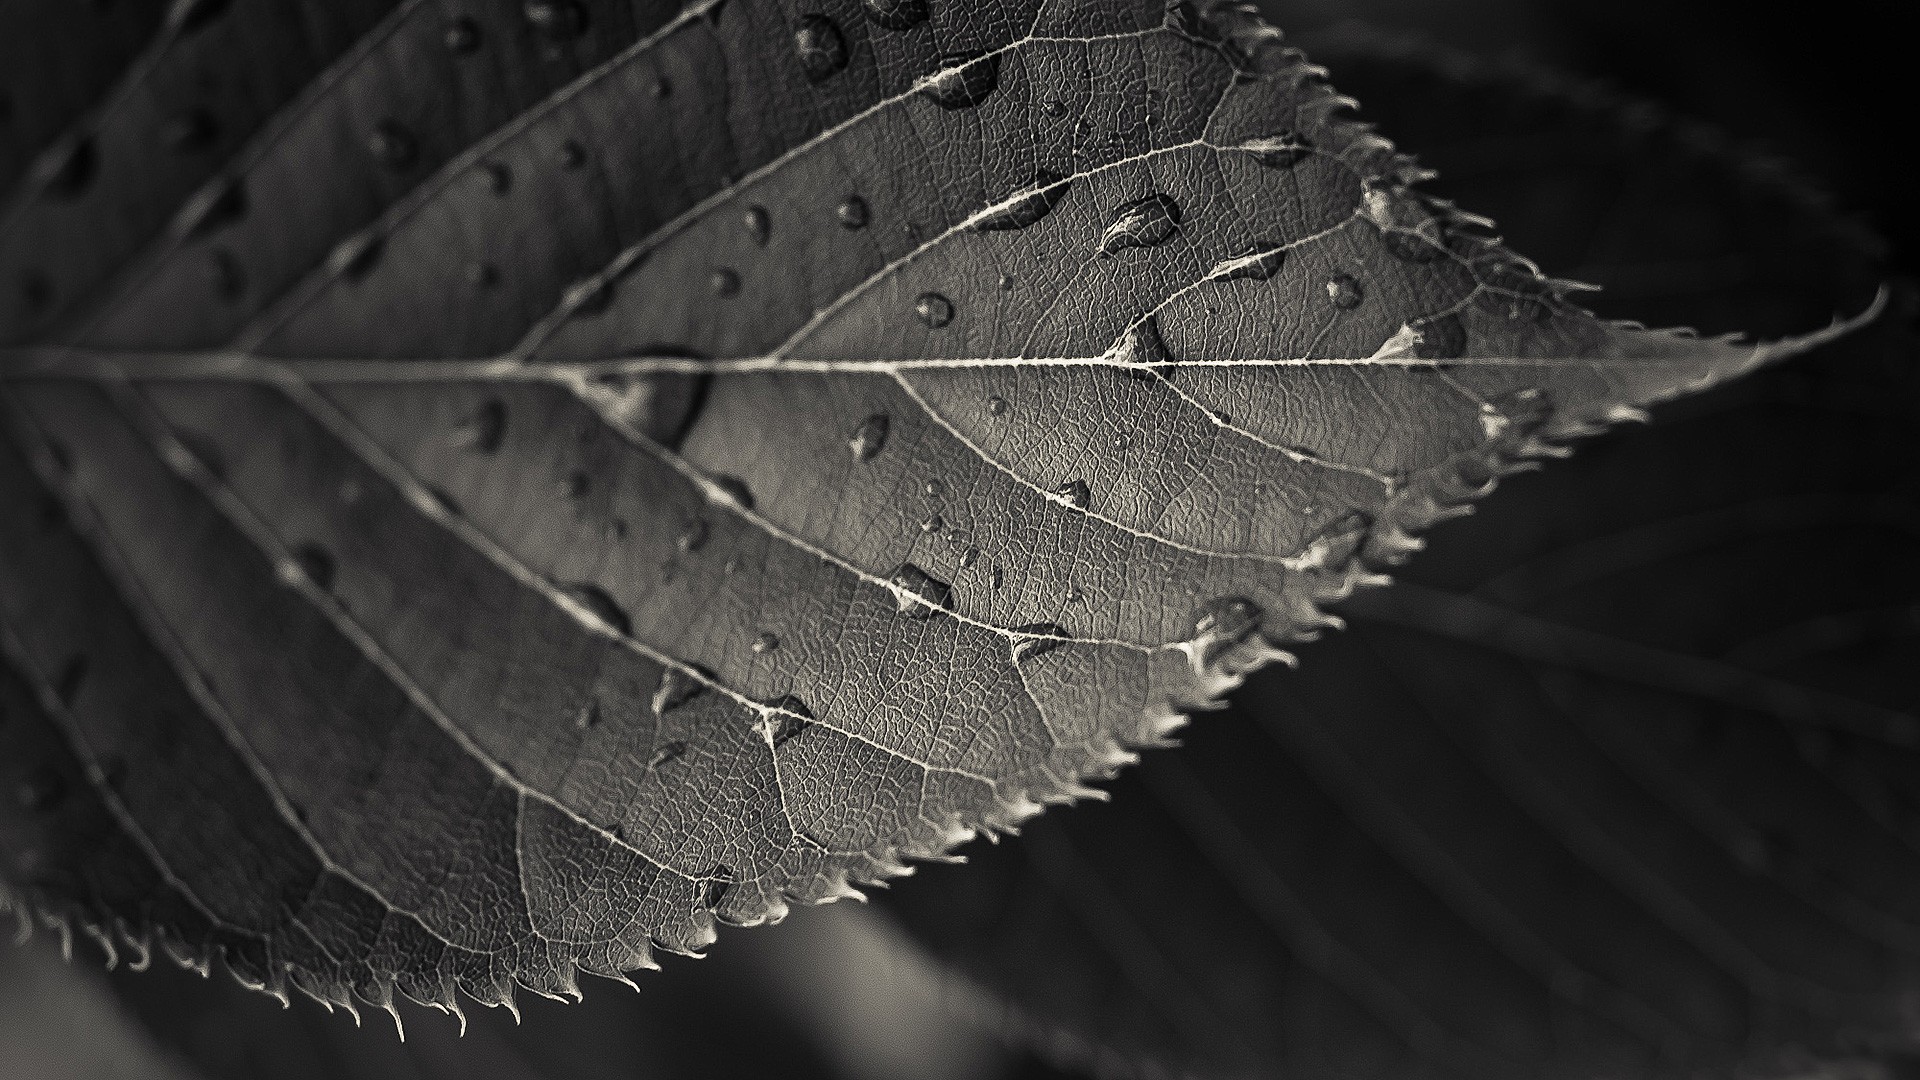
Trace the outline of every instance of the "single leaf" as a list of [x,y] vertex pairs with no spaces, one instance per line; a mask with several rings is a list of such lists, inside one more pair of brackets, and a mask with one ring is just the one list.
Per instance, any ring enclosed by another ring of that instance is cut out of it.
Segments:
[[[343,156],[281,146],[276,121],[244,151],[248,214],[162,240],[46,343],[6,354],[4,489],[0,582],[17,770],[61,793],[7,809],[15,900],[200,964],[218,954],[249,984],[335,1001],[511,1004],[516,986],[572,997],[578,971],[611,976],[711,942],[716,924],[778,920],[792,903],[829,900],[1090,790],[1259,665],[1331,623],[1319,609],[1416,547],[1412,535],[1579,434],[1824,338],[1754,346],[1599,321],[1418,183],[1424,171],[1355,119],[1318,70],[1241,7],[1006,0],[814,10],[763,0],[702,2],[467,148],[402,195]],[[347,115],[393,88],[353,51],[320,79],[299,115]],[[257,263],[279,267],[225,314],[190,283]],[[370,226],[331,206],[339,187],[392,200]],[[409,100],[452,102],[426,65]]]
[[[1908,997],[1920,955],[1919,701],[1914,698],[1916,375],[1911,309],[1819,358],[1674,407],[1674,419],[1614,436],[1436,535],[1400,585],[1347,600],[1352,628],[1304,650],[1300,671],[1262,674],[1172,755],[1156,755],[1114,787],[1112,803],[1047,816],[1019,840],[895,889],[887,904],[955,966],[1007,1001],[1014,1032],[1072,1058],[1121,1062],[1138,1075],[1710,1076],[1895,1074],[1916,1047]],[[1499,212],[1514,236],[1658,313],[1716,324],[1758,323],[1856,303],[1876,286],[1877,246],[1774,163],[1752,160],[1696,126],[1668,121],[1598,90],[1403,44],[1342,35],[1311,43],[1442,172],[1453,196]]]

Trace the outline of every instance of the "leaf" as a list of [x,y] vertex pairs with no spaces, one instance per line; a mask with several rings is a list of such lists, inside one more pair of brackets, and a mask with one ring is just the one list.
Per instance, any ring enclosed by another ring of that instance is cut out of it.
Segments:
[[[1821,356],[1685,403],[1655,427],[1619,432],[1437,534],[1400,585],[1348,599],[1349,630],[1303,650],[1300,670],[1260,675],[1171,755],[1156,755],[1113,786],[1113,803],[1048,815],[1019,840],[897,888],[887,901],[922,940],[1005,1002],[1013,1032],[1068,1059],[1103,1061],[1115,1074],[1229,1076],[1896,1076],[1915,1051],[1909,997],[1920,944],[1920,817],[1914,786],[1920,702],[1913,697],[1916,375],[1911,301],[1898,316]],[[1312,45],[1450,177],[1450,194],[1498,212],[1516,236],[1656,312],[1722,323],[1805,317],[1783,307],[1849,305],[1875,287],[1876,246],[1777,166],[1591,88],[1363,36],[1337,36]]]
[[[1256,667],[1330,624],[1318,606],[1373,578],[1499,477],[1651,402],[1726,378],[1826,336],[1757,347],[1599,322],[1417,183],[1423,171],[1353,119],[1320,72],[1240,7],[1006,2],[813,10],[729,0],[699,4],[471,145],[403,194],[389,170],[404,140],[376,118],[468,100],[352,52],[189,203],[211,210],[238,184],[247,212],[172,230],[38,345],[7,354],[4,500],[0,590],[8,659],[9,768],[46,795],[5,811],[14,902],[198,965],[218,955],[250,985],[390,1008],[394,993],[457,1010],[456,992],[511,1006],[516,988],[577,997],[576,971],[612,976],[710,943],[716,924],[770,921],[1080,796]],[[331,201],[390,198],[370,226]],[[128,190],[103,184],[90,212],[103,217]],[[437,112],[408,132],[471,130]],[[414,49],[442,41],[439,24],[405,30]]]

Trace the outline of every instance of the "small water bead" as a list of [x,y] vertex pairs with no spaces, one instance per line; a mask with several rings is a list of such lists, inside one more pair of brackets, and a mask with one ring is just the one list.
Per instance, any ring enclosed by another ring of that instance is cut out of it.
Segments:
[[930,328],[936,329],[944,327],[952,321],[955,311],[952,302],[942,294],[934,292],[921,293],[915,302],[914,309],[916,315],[923,324]]
[[568,41],[580,37],[588,28],[590,21],[587,9],[579,0],[528,0],[523,6],[523,14],[528,23],[541,35],[553,41]]
[[870,207],[864,199],[857,195],[850,195],[836,207],[836,215],[842,227],[851,230],[862,229],[870,223],[871,218]]
[[163,140],[170,149],[182,153],[191,153],[209,149],[219,140],[220,126],[215,116],[203,108],[190,108],[167,123],[162,133]]
[[940,514],[933,514],[922,520],[920,527],[923,533],[931,534],[939,532],[946,527],[944,519]]
[[732,475],[721,474],[713,477],[713,483],[725,497],[741,510],[750,510],[756,505],[752,492],[744,481]]
[[849,447],[855,460],[861,462],[870,461],[880,453],[886,444],[890,429],[890,418],[883,414],[872,414],[861,421],[849,436]]
[[1221,651],[1245,639],[1259,627],[1264,613],[1258,605],[1245,597],[1230,596],[1213,599],[1195,611],[1192,623],[1192,641],[1198,651],[1196,661],[1203,664],[1213,664]]
[[1433,360],[1451,360],[1463,356],[1467,349],[1468,332],[1458,315],[1450,314],[1427,320],[1416,327],[1420,339],[1415,348],[1415,355],[1422,359]]
[[1010,275],[1004,273],[999,275],[998,282],[1000,288],[1004,291],[1011,291],[1015,285],[1015,279]]
[[1131,326],[1105,356],[1119,365],[1118,370],[1132,379],[1151,382],[1157,373],[1164,375],[1175,362],[1160,332],[1157,317],[1151,316]]
[[941,58],[939,69],[921,82],[919,89],[921,95],[943,108],[950,110],[974,107],[986,100],[998,86],[1001,58],[999,53],[965,52],[947,54]]
[[936,611],[949,608],[951,600],[951,585],[934,578],[917,565],[907,563],[900,566],[889,576],[889,582],[897,590],[894,595],[898,612],[910,618],[921,619],[930,618]]
[[560,584],[560,591],[569,598],[592,613],[605,626],[623,636],[632,636],[632,620],[623,607],[600,586],[585,582],[570,582]]
[[482,454],[496,454],[503,444],[508,424],[508,414],[506,404],[499,398],[488,398],[463,422],[455,429],[453,445],[470,448]]
[[398,121],[388,118],[378,122],[368,137],[367,144],[370,154],[383,166],[394,171],[406,170],[418,160],[418,143],[412,132]]
[[350,282],[355,282],[364,278],[379,262],[384,250],[384,236],[372,231],[366,231],[349,237],[338,244],[329,255],[327,265],[329,270]]
[[443,32],[442,41],[447,50],[456,55],[469,55],[478,50],[483,40],[483,34],[478,22],[467,16],[458,16],[448,21]]
[[565,491],[568,497],[576,500],[584,498],[589,492],[591,488],[591,481],[588,475],[582,471],[575,471],[570,473],[565,486]]
[[959,563],[962,568],[971,568],[976,564],[981,554],[981,549],[976,546],[967,546],[959,557]]
[[570,315],[578,317],[591,317],[604,313],[610,305],[613,297],[611,282],[597,277],[588,277],[577,282],[569,288],[563,296],[562,304]]
[[1121,451],[1128,449],[1131,444],[1131,437],[1124,433],[1116,433],[1111,440],[1111,445],[1114,450]]
[[1342,273],[1331,277],[1325,286],[1329,300],[1335,307],[1344,310],[1351,310],[1360,306],[1365,296],[1364,288],[1358,280],[1351,275]]
[[778,636],[770,631],[763,631],[756,636],[751,646],[752,652],[763,655],[779,649],[780,641]]
[[929,0],[862,0],[867,19],[887,30],[904,31],[928,20],[930,13]]
[[712,676],[710,672],[696,666],[685,668],[678,666],[668,666],[663,671],[661,679],[650,701],[650,709],[656,717],[661,717],[703,693],[709,688]]
[[1006,399],[998,395],[993,395],[986,400],[986,408],[989,414],[998,417],[1006,414],[1010,406]]
[[1287,255],[1286,246],[1276,241],[1264,241],[1252,245],[1235,258],[1222,261],[1211,270],[1210,276],[1221,281],[1249,280],[1265,282],[1272,279],[1283,268]]
[[293,560],[299,570],[315,587],[324,592],[331,590],[336,574],[336,562],[331,553],[325,548],[317,544],[304,544],[293,551]]
[[998,565],[991,567],[990,578],[990,586],[993,590],[997,590],[1001,589],[1004,583],[1005,576],[1003,568]]
[[771,217],[765,206],[750,206],[743,214],[742,222],[753,242],[758,246],[764,247],[769,243],[771,234]]
[[942,497],[946,491],[946,484],[941,480],[936,478],[927,480],[924,485],[923,490],[927,496],[937,498]]
[[795,46],[804,72],[810,82],[817,84],[825,81],[846,68],[850,60],[850,51],[838,26],[828,17],[817,14],[808,14],[800,19],[794,35]]
[[1123,249],[1156,246],[1169,240],[1177,230],[1182,218],[1181,208],[1171,196],[1157,192],[1115,207],[1098,246],[1099,256],[1111,257]]
[[44,812],[52,809],[62,801],[67,791],[67,784],[60,774],[49,769],[41,768],[34,771],[18,783],[15,792],[15,802],[22,810],[32,813]]
[[561,168],[570,171],[578,169],[586,163],[588,155],[585,149],[578,141],[570,139],[562,143],[559,151]]
[[1076,605],[1082,603],[1085,597],[1083,591],[1078,587],[1074,585],[1069,585],[1063,595],[1064,602],[1070,605]]
[[741,279],[736,271],[727,267],[715,268],[709,278],[709,287],[714,294],[721,297],[732,297],[738,294],[741,288]]
[[194,193],[176,217],[176,228],[186,239],[197,239],[224,228],[244,218],[249,206],[244,179],[238,176],[218,178]]
[[95,143],[90,136],[80,136],[56,144],[45,151],[35,163],[34,174],[44,194],[59,199],[77,198],[89,188],[98,170],[99,158]]
[[710,536],[710,527],[705,520],[696,518],[682,531],[676,542],[679,550],[684,553],[697,552],[705,546]]
[[1042,105],[1042,111],[1049,117],[1058,119],[1067,113],[1067,106],[1057,98],[1049,98]]
[[1090,488],[1083,479],[1075,479],[1066,482],[1057,487],[1052,494],[1054,498],[1078,510],[1086,510],[1090,504]]
[[793,695],[784,695],[762,703],[774,711],[766,718],[768,738],[773,748],[778,749],[815,725],[815,714],[802,700]]
[[512,171],[505,163],[494,161],[481,162],[479,168],[486,178],[489,189],[494,195],[504,195],[510,192],[512,185]]
[[482,288],[490,288],[499,282],[499,272],[496,266],[487,262],[474,262],[469,264],[466,269],[466,277],[470,284]]
[[688,744],[681,740],[673,740],[659,746],[648,763],[648,769],[657,769],[684,757],[688,750]]

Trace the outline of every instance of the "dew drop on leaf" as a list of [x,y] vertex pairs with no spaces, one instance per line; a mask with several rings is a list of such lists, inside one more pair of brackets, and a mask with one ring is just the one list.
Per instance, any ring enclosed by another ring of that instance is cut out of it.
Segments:
[[758,246],[767,246],[771,235],[771,217],[765,207],[756,205],[750,207],[743,213],[742,222],[753,242]]
[[751,646],[752,651],[757,654],[766,654],[777,650],[780,644],[780,640],[777,635],[770,631],[762,631],[755,638]]
[[710,528],[706,520],[695,518],[682,532],[677,539],[676,543],[679,550],[684,553],[697,552],[705,546],[710,536]]
[[578,317],[591,317],[603,313],[611,304],[613,290],[609,282],[599,277],[591,276],[582,279],[568,288],[562,301],[569,314]]
[[1240,149],[1252,155],[1259,164],[1271,168],[1291,168],[1313,152],[1313,144],[1304,136],[1288,131],[1281,131],[1269,136],[1253,139],[1241,144]]
[[81,136],[55,144],[43,153],[34,169],[43,193],[58,199],[71,199],[82,195],[90,186],[98,170],[98,152],[91,136]]
[[355,234],[340,242],[331,252],[327,264],[329,271],[350,282],[355,282],[364,278],[379,262],[384,250],[384,237],[379,233],[370,230]]
[[1259,606],[1244,597],[1231,596],[1214,599],[1201,607],[1193,615],[1191,643],[1198,664],[1211,664],[1221,650],[1243,640],[1258,627],[1263,614]]
[[920,523],[921,532],[930,534],[938,532],[945,528],[945,519],[939,514],[931,514]]
[[1155,246],[1165,242],[1173,236],[1182,218],[1181,208],[1172,197],[1163,193],[1154,193],[1145,197],[1125,203],[1115,208],[1098,246],[1099,255],[1110,257],[1123,249]]
[[603,712],[601,703],[597,697],[589,700],[585,707],[580,710],[575,719],[576,727],[582,730],[586,730],[598,726],[603,719]]
[[1157,316],[1149,316],[1143,320],[1130,326],[1107,354],[1107,358],[1119,365],[1118,370],[1130,377],[1151,382],[1156,372],[1163,374],[1175,362],[1159,330]]
[[1049,98],[1042,105],[1042,111],[1051,118],[1061,118],[1067,113],[1067,106],[1057,98]]
[[941,58],[939,69],[920,83],[920,94],[943,108],[951,110],[974,107],[986,100],[999,85],[1000,54],[980,52],[950,53]]
[[1031,182],[1014,193],[1008,200],[976,219],[973,224],[976,229],[990,231],[1023,229],[1036,223],[1046,216],[1063,200],[1071,185],[1071,180],[1063,175],[1042,169]]
[[725,497],[741,510],[751,510],[755,504],[754,496],[746,483],[738,477],[722,473],[713,477],[713,483]]
[[418,158],[418,143],[412,132],[398,121],[388,118],[378,122],[368,136],[367,145],[369,151],[377,162],[390,170],[399,171],[411,167]]
[[22,810],[36,813],[51,810],[63,799],[66,792],[66,782],[58,773],[42,768],[35,771],[20,781],[15,792],[15,801]]
[[926,480],[923,489],[926,496],[938,498],[945,494],[946,488],[945,482],[937,478]]
[[836,215],[841,225],[848,230],[856,230],[866,227],[870,221],[870,208],[864,199],[857,195],[850,195],[836,207]]
[[442,38],[445,49],[456,55],[468,55],[477,51],[483,40],[482,32],[477,22],[468,16],[458,16],[448,21],[444,29]]
[[1448,314],[1428,320],[1417,328],[1419,339],[1414,352],[1420,359],[1435,360],[1445,360],[1456,359],[1464,355],[1468,341],[1468,335],[1463,323],[1456,314]]
[[660,76],[653,82],[652,93],[656,100],[664,100],[670,97],[673,91],[673,84],[666,76]]
[[918,565],[908,563],[900,566],[889,576],[889,581],[895,588],[894,598],[899,612],[911,618],[922,619],[931,617],[936,611],[948,608],[951,600],[951,585],[934,578]]
[[590,479],[584,471],[575,471],[569,474],[566,486],[566,493],[569,498],[578,500],[585,497],[589,492],[591,485]]
[[184,238],[191,239],[207,235],[244,218],[248,208],[245,184],[240,177],[220,179],[195,193],[182,209],[177,218],[179,231]]
[[494,195],[507,195],[512,189],[512,171],[505,163],[494,161],[485,161],[480,163],[479,168],[486,176],[489,189]]
[[1287,254],[1286,246],[1276,241],[1264,241],[1252,245],[1239,255],[1216,264],[1209,273],[1210,277],[1223,281],[1246,280],[1267,281],[1274,277],[1284,265]]
[[709,873],[703,889],[702,901],[707,908],[717,907],[734,885],[734,872],[723,864],[717,864]]
[[563,593],[593,614],[605,626],[623,636],[631,636],[632,628],[631,619],[623,607],[598,585],[584,582],[562,583],[560,588]]
[[1329,300],[1335,307],[1344,310],[1356,309],[1364,300],[1364,288],[1356,278],[1348,274],[1342,273],[1331,276],[1326,285],[1326,289]]
[[64,706],[71,706],[77,698],[80,690],[84,684],[90,665],[86,655],[75,655],[67,661],[54,681],[53,688],[57,700]]
[[688,749],[687,743],[680,740],[672,740],[660,746],[649,761],[648,766],[650,770],[659,768],[684,756]]
[[959,557],[959,563],[962,568],[970,568],[976,564],[981,554],[981,550],[976,546],[967,546]]
[[294,550],[293,558],[299,570],[315,587],[324,592],[330,591],[336,575],[336,563],[331,553],[325,548],[317,544],[305,544]]
[[777,749],[815,725],[814,711],[795,695],[784,695],[763,703],[773,712],[765,718],[768,738],[773,748]]
[[885,445],[890,431],[890,420],[885,414],[872,414],[861,421],[855,428],[849,438],[849,447],[855,460],[862,462],[870,461],[881,452]]
[[800,19],[794,35],[795,45],[805,74],[809,81],[817,84],[823,82],[847,67],[850,57],[848,46],[838,26],[827,16],[809,13]]
[[727,267],[720,267],[712,271],[709,280],[709,287],[714,294],[721,297],[732,297],[739,293],[741,286],[741,279],[736,271]]
[[578,169],[586,163],[587,153],[585,149],[578,141],[569,139],[564,142],[560,148],[560,163],[562,168],[569,171]]
[[529,0],[523,6],[523,14],[528,23],[543,36],[554,41],[567,41],[579,37],[589,26],[589,15],[584,5],[577,0]]
[[897,31],[907,30],[928,20],[930,13],[929,0],[862,0],[867,17],[873,23],[885,29]]
[[1057,500],[1079,510],[1086,510],[1090,504],[1090,488],[1083,479],[1075,479],[1062,484],[1054,490],[1053,495]]
[[1016,628],[1013,633],[1022,637],[1012,648],[1015,662],[1023,662],[1050,653],[1067,642],[1068,634],[1064,628],[1055,623],[1037,623]]
[[650,707],[655,717],[660,717],[698,696],[709,688],[712,676],[703,669],[671,666],[665,668],[655,692],[650,700]]
[[480,288],[489,288],[497,284],[499,280],[499,271],[493,264],[486,262],[477,262],[468,263],[466,270],[466,277],[470,284]]
[[998,395],[991,395],[986,402],[986,408],[989,414],[995,416],[1002,416],[1006,414],[1009,408],[1009,403],[1005,398]]
[[930,328],[938,329],[949,324],[954,316],[954,307],[951,301],[942,294],[934,292],[926,292],[917,297],[914,307],[915,314],[920,321]]

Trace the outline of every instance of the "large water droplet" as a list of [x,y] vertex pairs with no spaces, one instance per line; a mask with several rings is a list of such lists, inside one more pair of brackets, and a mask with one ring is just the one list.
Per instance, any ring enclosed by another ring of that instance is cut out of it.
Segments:
[[919,91],[923,97],[948,110],[974,107],[987,99],[999,85],[1000,53],[967,52],[949,54],[942,57],[939,69],[920,83]]
[[567,41],[578,37],[586,31],[590,22],[588,10],[577,0],[529,0],[523,6],[523,14],[528,23],[543,36],[554,41]]
[[857,195],[849,195],[836,209],[836,215],[841,225],[848,230],[857,230],[865,227],[869,224],[871,217],[869,205],[863,198]]
[[746,483],[738,477],[727,474],[718,474],[711,479],[713,483],[723,496],[741,510],[752,510],[755,504],[754,496]]
[[315,587],[324,592],[329,591],[335,579],[336,569],[335,559],[327,549],[317,544],[304,544],[294,550],[293,558],[300,571]]
[[650,702],[653,715],[660,717],[700,695],[708,689],[713,678],[712,673],[694,664],[687,667],[671,666],[664,669],[661,679]]
[[764,247],[769,243],[771,232],[771,217],[765,206],[750,206],[744,213],[742,219],[749,236],[756,245]]
[[1313,152],[1313,145],[1306,137],[1290,131],[1281,131],[1269,136],[1255,138],[1241,144],[1239,148],[1253,156],[1259,164],[1272,168],[1290,168]]
[[1083,479],[1075,479],[1066,482],[1057,487],[1052,494],[1055,499],[1078,510],[1086,510],[1090,504],[1090,488]]
[[810,728],[815,725],[815,714],[801,699],[792,695],[784,695],[763,703],[775,712],[766,717],[769,740],[774,749],[778,749]]
[[1277,241],[1265,241],[1253,244],[1239,255],[1216,264],[1212,269],[1209,276],[1221,281],[1248,280],[1267,281],[1274,277],[1284,265],[1287,255],[1287,247]]
[[928,20],[930,13],[929,0],[862,0],[868,20],[888,30],[900,31],[909,29]]
[[1068,633],[1063,627],[1052,623],[1038,623],[1020,627],[1012,632],[1023,637],[1013,645],[1014,660],[1024,662],[1042,656],[1059,648],[1068,642]]
[[329,271],[350,282],[356,282],[364,278],[379,262],[384,250],[384,236],[369,229],[349,237],[338,244],[330,255],[327,263]]
[[585,582],[566,582],[559,585],[561,592],[590,612],[606,626],[623,636],[631,636],[632,626],[630,617],[623,607],[600,586]]
[[450,20],[446,25],[443,32],[443,44],[450,52],[459,55],[468,55],[478,50],[483,40],[483,33],[478,23],[470,17],[460,15]]
[[975,220],[974,227],[980,230],[1013,230],[1026,228],[1048,215],[1065,197],[1071,185],[1071,180],[1063,175],[1042,169],[1030,183],[1017,191],[1006,201]]
[[91,184],[98,170],[98,153],[93,138],[83,135],[56,144],[43,153],[35,166],[35,174],[44,193],[55,198],[70,199],[83,194]]
[[1468,342],[1468,332],[1457,314],[1447,314],[1423,322],[1417,328],[1419,339],[1414,351],[1419,358],[1430,360],[1447,360],[1456,359],[1464,355]]
[[779,648],[780,640],[778,636],[770,631],[762,631],[755,638],[751,646],[752,651],[757,654],[765,654],[773,652]]
[[1119,251],[1127,248],[1156,246],[1170,239],[1177,229],[1182,217],[1181,208],[1171,196],[1157,192],[1121,205],[1113,211],[1098,248],[1099,255],[1110,257]]
[[951,605],[951,585],[934,578],[917,565],[908,563],[900,566],[890,575],[889,581],[898,591],[894,593],[897,609],[902,614],[915,619],[928,619],[937,611],[946,609]]
[[817,14],[808,14],[800,19],[794,35],[795,44],[804,73],[811,83],[821,83],[847,67],[850,59],[849,49],[839,27],[828,17]]
[[411,167],[418,159],[418,143],[412,132],[398,121],[388,118],[378,122],[368,137],[367,144],[369,151],[377,162],[390,170],[399,171]]
[[921,521],[920,528],[923,533],[931,534],[939,532],[945,528],[945,521],[942,515],[934,512]]
[[1342,273],[1331,276],[1326,285],[1326,289],[1329,300],[1335,307],[1344,310],[1356,309],[1364,301],[1365,293],[1364,288],[1356,278],[1348,274]]
[[870,461],[881,452],[885,445],[890,431],[890,418],[883,414],[873,414],[862,420],[853,431],[849,439],[849,446],[855,460],[862,462]]
[[928,327],[936,329],[946,326],[952,321],[955,312],[952,302],[942,294],[934,292],[921,293],[915,302],[914,311],[919,320]]
[[1161,335],[1156,316],[1150,316],[1144,320],[1130,326],[1106,356],[1121,366],[1117,369],[1133,378],[1152,381],[1155,374],[1166,375],[1175,361]]

